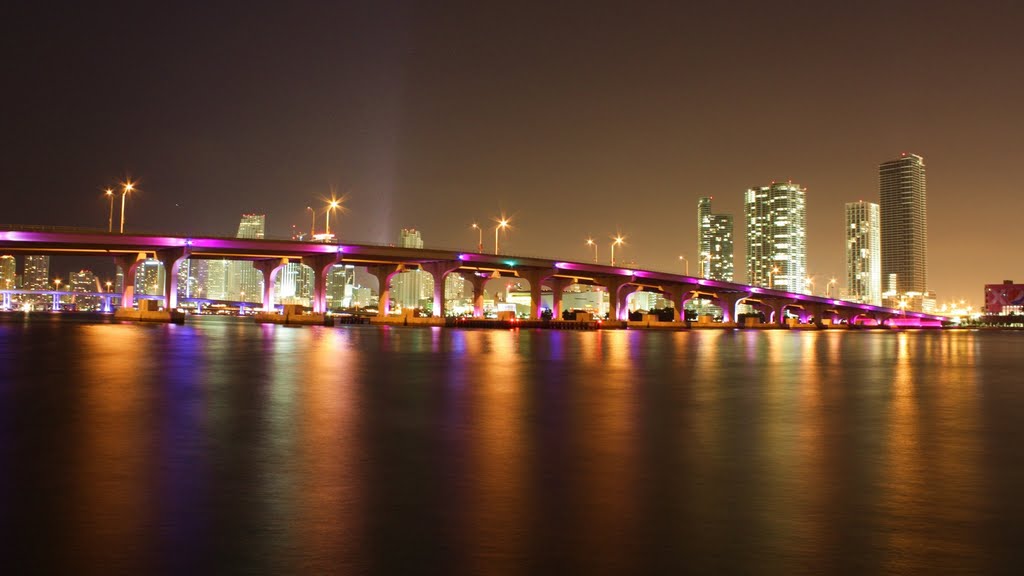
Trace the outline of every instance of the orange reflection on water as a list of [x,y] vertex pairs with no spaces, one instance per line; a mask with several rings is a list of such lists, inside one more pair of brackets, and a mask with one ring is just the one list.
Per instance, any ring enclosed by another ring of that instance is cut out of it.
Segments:
[[145,487],[152,484],[146,465],[153,440],[147,403],[147,375],[154,360],[147,355],[145,338],[150,332],[119,325],[92,325],[81,330],[84,362],[79,366],[80,381],[66,383],[80,391],[76,428],[79,447],[75,454],[73,492],[73,533],[81,540],[74,543],[72,554],[76,564],[91,566],[104,565],[109,573],[128,573],[139,567],[119,563],[128,562],[142,547],[143,519],[154,495],[146,493]]
[[478,364],[481,375],[465,391],[470,397],[468,466],[472,478],[467,487],[470,504],[466,509],[470,517],[467,521],[469,537],[473,540],[469,547],[486,553],[471,557],[470,573],[513,573],[528,551],[530,520],[527,515],[531,497],[528,484],[529,437],[527,431],[524,389],[530,384],[522,378],[522,358],[517,354],[519,331],[487,331],[474,334],[485,341],[483,348],[489,351]]

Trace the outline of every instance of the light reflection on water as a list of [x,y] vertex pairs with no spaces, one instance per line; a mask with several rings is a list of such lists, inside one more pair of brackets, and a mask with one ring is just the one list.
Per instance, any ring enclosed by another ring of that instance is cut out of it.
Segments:
[[0,324],[0,518],[20,535],[19,555],[46,571],[123,573],[208,571],[270,573],[437,571],[448,573],[737,572],[776,573],[881,572],[997,572],[1023,560],[1015,545],[1024,533],[1024,512],[1018,494],[1024,475],[1017,449],[1023,420],[1021,333],[744,331],[664,332],[570,332],[256,326],[220,318],[183,326]]

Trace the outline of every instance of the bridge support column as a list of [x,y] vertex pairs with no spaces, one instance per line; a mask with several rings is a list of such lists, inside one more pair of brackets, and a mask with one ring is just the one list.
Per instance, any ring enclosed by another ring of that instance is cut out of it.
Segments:
[[272,259],[260,260],[253,263],[254,268],[262,272],[264,281],[263,285],[262,306],[262,310],[266,312],[274,312],[275,308],[273,300],[274,289],[278,272],[286,266],[290,261],[286,258]]
[[609,310],[608,314],[610,320],[619,320],[628,319],[628,312],[624,304],[624,298],[620,296],[623,288],[631,284],[633,278],[617,277],[609,277],[600,284],[607,289],[609,296]]
[[672,303],[675,311],[674,317],[676,322],[685,322],[685,303],[692,297],[693,291],[697,286],[692,284],[684,284],[680,285],[669,285],[664,291]]
[[561,319],[563,314],[562,303],[563,293],[566,288],[576,282],[572,278],[551,277],[546,282],[552,291],[552,310],[553,318],[557,320]]
[[717,295],[718,303],[723,312],[723,323],[731,323],[736,322],[736,307],[738,302],[751,296],[747,293],[725,293]]
[[314,284],[312,308],[313,313],[318,314],[323,314],[327,312],[326,301],[326,282],[329,268],[335,264],[340,262],[342,258],[342,254],[339,252],[302,257],[302,264],[306,265],[313,269],[314,273]]
[[437,317],[443,317],[445,312],[445,279],[449,274],[458,270],[461,266],[461,261],[457,260],[446,260],[425,263],[421,264],[421,269],[431,274],[433,282],[432,316]]
[[462,276],[472,285],[473,291],[473,305],[474,309],[473,316],[477,318],[482,318],[484,314],[483,304],[484,302],[484,289],[489,276],[481,276],[475,272],[462,272]]
[[137,268],[146,258],[146,252],[140,252],[136,255],[125,254],[115,257],[115,263],[122,271],[123,281],[120,308],[127,309],[134,307],[134,293],[135,277]]
[[173,310],[177,308],[178,300],[178,273],[181,262],[189,256],[190,250],[188,246],[178,248],[173,248],[158,250],[156,253],[156,259],[160,261],[164,267],[165,277],[163,291],[164,303],[166,310]]
[[558,271],[553,268],[551,269],[537,269],[527,270],[519,275],[526,279],[530,284],[531,303],[532,319],[541,319],[543,310],[542,303],[542,292],[543,284]]
[[805,313],[813,318],[813,321],[816,327],[820,328],[824,328],[823,316],[825,312],[825,305],[818,303],[805,303]]
[[388,315],[390,311],[390,283],[392,278],[399,273],[405,271],[404,263],[397,265],[390,265],[368,266],[367,269],[370,274],[376,277],[379,285],[378,290],[379,295],[378,310],[378,317],[383,317]]

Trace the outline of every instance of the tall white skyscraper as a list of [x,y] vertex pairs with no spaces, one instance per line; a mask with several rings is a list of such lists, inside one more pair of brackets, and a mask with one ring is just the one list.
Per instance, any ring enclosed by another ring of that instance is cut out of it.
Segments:
[[884,279],[895,278],[894,288],[897,296],[919,296],[927,292],[927,231],[925,167],[922,156],[903,153],[899,158],[879,164],[881,244],[881,274]]
[[[397,274],[392,280],[391,293],[392,302],[404,308],[418,308],[425,298],[432,297],[433,289],[433,278],[428,274],[418,269]],[[420,231],[412,228],[400,230],[400,243],[403,248],[410,248],[423,249],[423,243]]]
[[[262,298],[262,290],[263,282],[262,273],[254,268],[251,262],[245,261],[231,261],[228,268],[228,292],[230,300],[241,300],[253,302],[259,302]],[[265,235],[265,214],[243,214],[241,219],[236,237],[248,239],[263,239]]]
[[882,298],[881,283],[881,255],[879,206],[873,203],[861,201],[845,204],[846,238],[846,248],[847,294],[850,299],[874,305],[881,305]]
[[703,197],[698,200],[698,272],[701,277],[705,278],[732,282],[734,277],[733,215],[724,214],[714,214],[711,210],[712,197]]
[[805,190],[798,183],[773,183],[769,186],[751,188],[746,191],[745,199],[747,278],[749,284],[800,293],[808,293],[806,261],[806,223]]

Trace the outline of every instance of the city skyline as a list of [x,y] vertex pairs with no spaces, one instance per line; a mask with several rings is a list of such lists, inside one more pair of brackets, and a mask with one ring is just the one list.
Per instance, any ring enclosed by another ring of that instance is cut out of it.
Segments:
[[[335,192],[348,195],[349,215],[332,216],[332,230],[348,241],[391,242],[396,228],[416,226],[438,246],[476,246],[477,231],[468,226],[506,212],[515,217],[516,231],[501,242],[509,252],[587,259],[591,249],[582,242],[591,233],[607,255],[607,238],[619,231],[628,237],[621,256],[656,269],[676,269],[681,253],[696,267],[694,202],[713,195],[721,213],[741,214],[743,192],[751,183],[796,180],[808,189],[808,273],[843,278],[845,233],[834,222],[847,201],[877,201],[877,164],[904,152],[920,153],[929,163],[929,220],[933,230],[957,228],[958,234],[931,235],[928,286],[942,297],[979,297],[981,284],[1012,277],[1019,264],[983,246],[1013,244],[1011,205],[1019,187],[1014,159],[1024,151],[1015,131],[1024,82],[1013,73],[1019,5],[941,6],[912,2],[886,8],[885,20],[847,6],[837,12],[751,4],[636,10],[627,15],[598,5],[583,13],[564,7],[522,7],[496,15],[482,9],[424,15],[415,6],[310,8],[305,11],[211,8],[201,20],[180,6],[156,14],[144,6],[55,10],[25,4],[12,12],[13,89],[0,96],[12,114],[0,186],[12,192],[4,210],[7,223],[103,227],[120,207],[102,192],[127,176],[139,178],[139,190],[127,197],[127,229],[225,235],[241,211],[266,213],[271,237],[310,226],[308,207]],[[752,32],[783,23],[806,34],[804,43],[758,42]],[[780,91],[750,89],[782,79],[794,88]],[[965,206],[959,199],[965,189],[981,200]],[[736,259],[745,259],[742,232],[737,233]],[[189,50],[176,50],[181,33],[190,35]],[[639,196],[655,202],[630,208],[626,202]],[[970,261],[973,272],[965,277],[956,264]],[[579,31],[565,43],[567,28]]]

